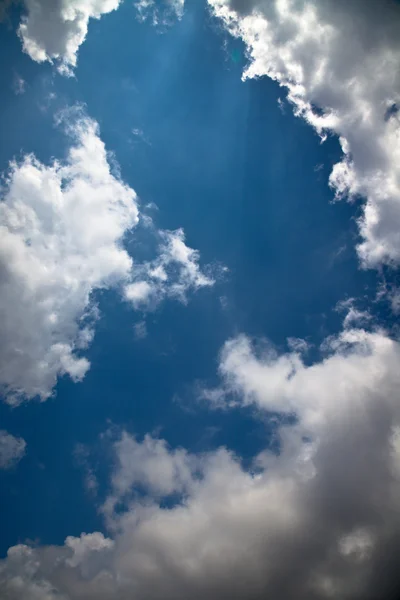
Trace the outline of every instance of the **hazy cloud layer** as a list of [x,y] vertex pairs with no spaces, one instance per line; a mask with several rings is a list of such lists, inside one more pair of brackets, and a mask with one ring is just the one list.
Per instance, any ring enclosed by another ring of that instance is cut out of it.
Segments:
[[23,44],[23,49],[34,61],[39,62],[49,61],[56,62],[59,71],[65,74],[71,74],[77,62],[77,56],[79,48],[86,38],[90,18],[98,19],[103,15],[117,9],[121,0],[23,0],[26,12],[21,21],[18,32]]
[[264,343],[257,351],[249,339],[243,336],[229,341],[222,350],[220,367],[221,379],[220,401],[235,394],[237,403],[253,403],[263,409],[297,414],[297,424],[280,427],[281,452],[278,456],[266,450],[257,457],[250,472],[245,472],[236,458],[225,449],[202,455],[191,455],[183,449],[172,450],[162,441],[148,436],[140,442],[124,432],[115,444],[116,462],[111,481],[111,492],[103,507],[111,535],[110,539],[99,533],[67,538],[64,546],[30,548],[24,545],[14,546],[0,566],[0,582],[9,599],[118,600],[175,600],[193,598],[256,600],[261,599],[325,600],[335,598],[346,600],[396,600],[400,582],[396,564],[400,543],[400,463],[399,344],[380,332],[349,329],[325,343],[326,357],[314,366],[306,366],[298,352],[279,355]]
[[297,114],[301,116],[322,135],[332,131],[339,135],[344,155],[342,161],[334,166],[329,180],[337,195],[353,198],[361,196],[367,199],[359,224],[362,242],[357,246],[362,265],[373,267],[386,263],[399,265],[400,261],[400,72],[400,6],[390,0],[352,0],[238,0],[208,0],[215,13],[234,35],[242,38],[246,44],[251,61],[244,74],[245,79],[266,75],[274,79],[288,90],[288,98]]

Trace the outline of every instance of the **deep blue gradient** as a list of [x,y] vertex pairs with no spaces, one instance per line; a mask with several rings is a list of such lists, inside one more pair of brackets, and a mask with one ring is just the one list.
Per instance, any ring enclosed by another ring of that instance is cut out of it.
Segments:
[[[26,438],[29,452],[14,471],[0,473],[0,553],[29,537],[45,543],[61,543],[66,536],[104,528],[96,509],[107,490],[107,471],[113,459],[99,442],[99,435],[112,426],[123,427],[140,437],[155,430],[173,446],[181,445],[192,451],[203,451],[224,444],[246,460],[265,447],[273,432],[273,425],[255,420],[250,410],[212,411],[196,403],[196,385],[217,385],[218,354],[225,340],[239,333],[266,337],[281,350],[285,350],[287,336],[304,337],[317,346],[327,335],[340,331],[341,317],[334,309],[338,301],[351,297],[371,299],[376,293],[376,273],[359,270],[356,254],[358,206],[333,202],[327,180],[333,164],[341,158],[338,142],[333,137],[322,144],[311,128],[295,117],[285,100],[280,110],[277,99],[285,99],[282,90],[270,79],[242,82],[243,47],[226,36],[208,14],[203,0],[189,1],[183,20],[163,30],[137,22],[131,1],[124,3],[118,11],[90,24],[88,37],[80,50],[76,78],[66,79],[55,74],[49,65],[37,65],[24,55],[14,31],[1,25],[0,53],[8,59],[1,72],[0,99],[0,167],[4,170],[12,157],[31,151],[44,161],[63,156],[69,141],[53,125],[55,111],[78,102],[86,104],[88,114],[99,122],[103,140],[119,162],[123,179],[137,191],[143,205],[155,203],[159,209],[151,212],[158,227],[170,229],[184,227],[188,245],[200,251],[202,264],[220,262],[230,270],[212,289],[200,290],[186,306],[168,300],[150,315],[137,314],[112,291],[97,296],[102,313],[94,343],[87,354],[93,366],[82,384],[60,380],[55,398],[43,404],[32,402],[13,410],[0,405],[0,427]],[[100,490],[97,500],[84,491],[82,470],[73,455],[77,442],[85,445],[99,474]],[[16,97],[10,87],[15,71],[27,81],[27,93]],[[149,335],[144,340],[135,340],[133,326],[145,316]],[[126,245],[134,251],[135,233]]]

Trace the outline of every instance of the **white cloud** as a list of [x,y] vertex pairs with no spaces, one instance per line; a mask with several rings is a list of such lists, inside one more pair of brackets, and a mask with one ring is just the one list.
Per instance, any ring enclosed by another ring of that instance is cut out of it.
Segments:
[[144,320],[135,324],[133,330],[134,328],[134,336],[136,340],[140,340],[146,338],[147,336],[147,326],[145,321]]
[[87,35],[89,19],[93,18],[98,19],[102,16],[118,8],[121,0],[24,0],[26,14],[22,19],[18,31],[23,44],[24,51],[36,62],[56,62],[60,72],[64,74],[72,74],[72,69],[77,65],[77,54],[80,46],[84,41]]
[[67,375],[75,381],[82,380],[90,365],[81,354],[92,342],[94,335],[94,324],[99,314],[92,296],[96,290],[114,287],[137,309],[157,305],[163,298],[170,297],[186,302],[188,292],[213,285],[214,281],[203,274],[199,267],[199,253],[185,245],[183,229],[173,232],[158,230],[151,224],[146,232],[160,241],[159,254],[152,262],[133,265],[132,259],[123,246],[123,238],[138,222],[139,214],[136,193],[120,179],[115,161],[111,160],[99,135],[97,124],[77,111],[70,110],[67,115],[69,133],[73,140],[65,161],[56,161],[45,166],[31,154],[12,164],[0,194],[0,373],[0,391],[12,405],[37,395],[44,401],[51,395],[58,376]]
[[199,267],[199,252],[186,245],[184,232],[181,228],[175,231],[158,230],[157,234],[160,239],[160,243],[157,258],[153,261],[135,265],[134,282],[127,285],[124,290],[125,298],[136,308],[151,308],[155,306],[165,297],[175,298],[184,303],[187,301],[187,293],[191,290],[195,291],[203,287],[210,287],[214,285],[215,280],[205,275]]
[[124,291],[125,297],[128,301],[132,303],[135,308],[139,307],[140,305],[147,304],[152,291],[151,285],[145,281],[138,282],[132,283],[126,286]]
[[9,469],[17,464],[25,454],[26,448],[26,442],[21,438],[16,437],[3,430],[0,430],[0,469]]
[[24,79],[17,73],[14,73],[12,88],[15,94],[17,95],[21,95],[25,93],[26,89],[26,83]]
[[115,508],[117,504],[129,502],[132,498],[132,493],[138,488],[153,498],[162,498],[171,494],[184,491],[192,481],[192,473],[196,460],[187,453],[184,449],[170,450],[164,440],[155,439],[149,435],[145,436],[143,442],[139,443],[136,439],[123,432],[120,439],[115,444],[115,451],[117,459],[115,471],[112,478],[112,491],[103,506],[102,510],[112,526],[115,516]]
[[161,2],[157,2],[154,0],[138,0],[134,3],[140,22],[150,18],[154,26],[168,24],[169,20],[174,17],[180,19],[183,17],[185,0],[162,0]]
[[294,600],[326,600],[339,597],[348,600],[396,600],[400,582],[397,567],[400,533],[399,503],[400,497],[400,404],[398,399],[400,346],[381,332],[369,333],[362,330],[348,330],[325,343],[331,353],[315,365],[305,366],[297,352],[279,356],[265,345],[259,354],[245,336],[229,341],[222,350],[220,370],[225,394],[236,394],[239,403],[255,403],[259,408],[297,414],[297,424],[280,426],[281,453],[277,455],[265,449],[255,460],[251,472],[244,471],[238,460],[224,448],[202,455],[191,455],[182,449],[170,449],[163,441],[146,436],[142,443],[125,433],[115,442],[116,461],[109,498],[104,507],[113,536],[108,539],[98,533],[67,538],[66,545],[29,548],[23,545],[13,547],[0,566],[0,582],[9,599],[128,600],[154,600],[194,598],[260,600],[267,597]]
[[24,397],[40,396],[42,400],[50,396],[58,375],[68,374],[73,380],[80,381],[89,367],[88,360],[76,354],[77,349],[86,347],[94,336],[90,323],[96,318],[91,296],[94,290],[116,285],[130,277],[132,260],[122,246],[124,233],[137,223],[138,215],[135,192],[110,171],[105,147],[99,137],[96,122],[81,117],[69,131],[75,140],[64,162],[55,161],[47,167],[31,155],[11,164],[0,206],[0,329],[1,349],[0,385],[9,402],[18,402]]
[[329,180],[338,196],[363,197],[367,198],[359,224],[362,240],[357,249],[363,266],[376,267],[383,263],[399,265],[400,259],[400,123],[398,110],[400,106],[400,8],[395,2],[375,0],[366,3],[361,0],[325,0],[318,2],[310,0],[208,0],[215,13],[236,36],[240,36],[246,43],[251,62],[243,76],[251,78],[267,75],[288,89],[288,97],[297,115],[301,116],[321,134],[332,131],[340,137],[344,156],[342,161],[334,166]]
[[356,327],[362,327],[372,321],[372,316],[366,311],[362,311],[356,308],[354,298],[349,298],[349,299],[342,301],[337,304],[336,309],[339,313],[343,311],[346,313],[345,317],[343,321],[343,327],[346,329],[350,329]]

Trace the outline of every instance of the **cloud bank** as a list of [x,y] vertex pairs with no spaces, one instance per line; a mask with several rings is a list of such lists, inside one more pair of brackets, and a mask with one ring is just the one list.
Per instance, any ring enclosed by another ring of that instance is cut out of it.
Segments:
[[71,74],[77,63],[77,56],[79,48],[86,38],[89,20],[93,18],[98,19],[103,15],[117,9],[121,0],[24,0],[26,13],[22,18],[18,31],[23,45],[23,49],[35,62],[56,62],[59,71],[64,74]]
[[279,355],[265,344],[258,349],[244,335],[229,341],[223,348],[220,361],[221,389],[227,400],[234,394],[236,402],[296,415],[295,425],[282,425],[279,432],[281,448],[278,455],[265,448],[247,472],[234,455],[224,448],[206,454],[192,455],[183,449],[172,449],[163,441],[147,436],[141,442],[124,432],[114,445],[116,459],[109,495],[103,506],[110,537],[99,532],[67,538],[64,545],[43,547],[13,546],[0,567],[0,583],[8,599],[111,600],[162,600],[197,598],[248,600],[284,598],[291,600],[362,600],[396,600],[400,582],[396,564],[400,543],[400,406],[398,397],[400,345],[382,333],[350,328],[325,343],[325,358],[307,367],[297,351]]
[[296,114],[302,117],[323,136],[332,131],[339,136],[343,152],[343,160],[334,166],[329,180],[338,197],[357,198],[361,196],[366,199],[358,224],[362,239],[357,248],[363,267],[377,267],[383,264],[396,265],[400,263],[400,78],[400,6],[390,0],[351,1],[338,0],[208,0],[215,14],[234,35],[242,38],[247,47],[250,63],[244,74],[244,78],[253,78],[265,75],[275,80],[288,91],[288,98]]

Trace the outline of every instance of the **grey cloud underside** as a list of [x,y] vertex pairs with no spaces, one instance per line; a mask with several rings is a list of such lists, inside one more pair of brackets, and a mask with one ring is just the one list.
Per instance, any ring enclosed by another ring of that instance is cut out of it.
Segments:
[[395,1],[297,0],[208,0],[215,13],[233,34],[242,38],[247,45],[250,61],[244,77],[269,76],[288,89],[288,97],[298,115],[306,119],[322,136],[332,131],[339,136],[344,154],[343,160],[333,167],[330,182],[338,197],[365,198],[363,213],[359,220],[360,240],[358,251],[362,264],[367,267],[378,267],[382,264],[398,265],[400,260],[400,122],[398,111],[400,96],[400,6]]
[[[165,442],[146,436],[142,443],[124,432],[115,443],[116,464],[110,483],[111,492],[101,508],[111,537],[96,533],[67,538],[64,546],[33,547],[14,546],[0,566],[0,583],[7,600],[112,600],[181,600],[192,599],[277,600],[397,600],[400,577],[396,563],[400,545],[400,465],[399,344],[380,332],[371,333],[358,329],[346,329],[337,337],[326,341],[326,358],[308,368],[297,351],[279,356],[271,349],[257,355],[249,339],[243,336],[227,342],[220,356],[221,396],[236,394],[238,403],[257,405],[263,411],[279,406],[283,413],[297,413],[297,425],[280,427],[281,453],[277,456],[266,450],[256,458],[251,472],[244,471],[237,459],[224,448],[204,455],[191,455],[183,449],[170,449]],[[161,502],[170,496],[181,500],[169,510]]]

